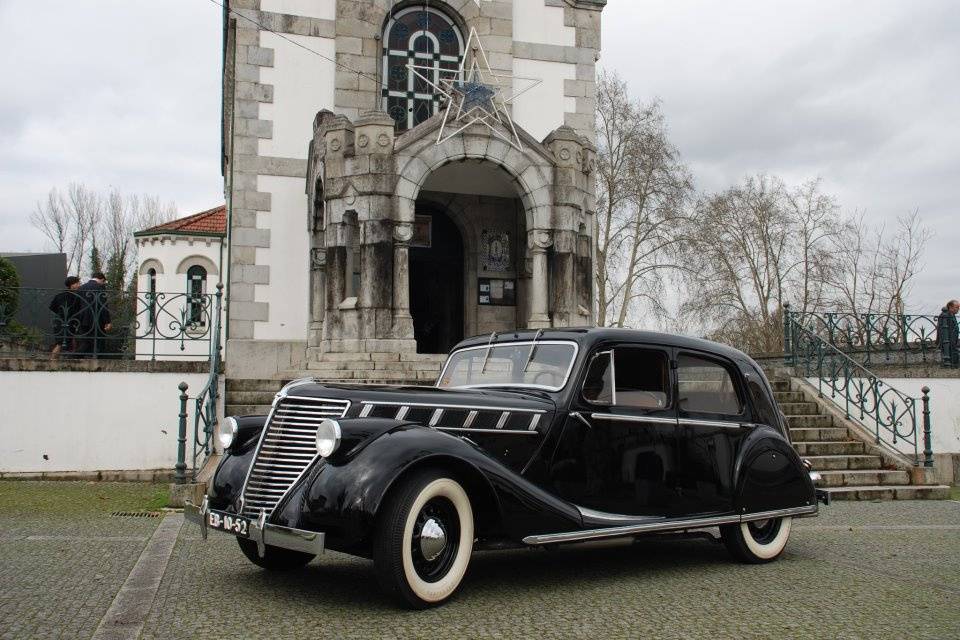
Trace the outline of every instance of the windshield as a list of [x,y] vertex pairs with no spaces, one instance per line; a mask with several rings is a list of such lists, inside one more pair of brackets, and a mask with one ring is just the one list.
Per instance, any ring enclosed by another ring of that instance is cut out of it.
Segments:
[[472,347],[459,350],[450,355],[437,384],[440,388],[463,387],[489,387],[504,386],[537,388],[557,392],[564,387],[572,369],[578,346],[574,342],[558,341],[540,341],[535,343],[531,341]]

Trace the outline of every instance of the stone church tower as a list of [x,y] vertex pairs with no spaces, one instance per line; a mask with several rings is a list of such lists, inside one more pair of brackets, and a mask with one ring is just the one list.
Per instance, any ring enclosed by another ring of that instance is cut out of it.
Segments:
[[227,363],[230,369],[248,376],[296,370],[333,352],[444,352],[465,336],[525,328],[591,324],[595,84],[595,65],[599,55],[602,0],[231,0],[225,13],[223,165],[229,220]]

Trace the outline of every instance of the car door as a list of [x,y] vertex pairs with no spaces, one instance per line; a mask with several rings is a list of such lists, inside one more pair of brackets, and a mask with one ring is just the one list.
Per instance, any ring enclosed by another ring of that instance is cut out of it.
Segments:
[[739,370],[732,362],[715,355],[680,349],[677,354],[676,369],[676,396],[678,400],[678,435],[679,457],[684,461],[677,479],[677,490],[685,496],[686,508],[689,514],[726,512],[733,508],[734,466],[741,443],[751,428],[745,392]]
[[552,461],[550,473],[554,491],[583,509],[609,514],[632,516],[670,515],[674,496],[670,485],[678,467],[677,414],[673,391],[675,387],[671,370],[672,349],[663,347],[620,344],[598,348],[590,358]]

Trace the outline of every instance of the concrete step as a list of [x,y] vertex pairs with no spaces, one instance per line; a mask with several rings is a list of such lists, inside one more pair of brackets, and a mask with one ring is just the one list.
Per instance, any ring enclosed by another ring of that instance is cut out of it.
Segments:
[[836,441],[840,441],[848,439],[849,435],[846,428],[840,427],[829,427],[825,428],[791,428],[790,433],[791,441],[795,443],[805,442]]
[[771,385],[775,392],[787,391],[791,391],[791,383],[789,379],[784,379],[776,378],[770,380]]
[[225,385],[227,391],[266,391],[274,393],[280,389],[288,380],[274,379],[247,379],[227,378]]
[[388,352],[384,353],[372,352],[366,352],[364,353],[324,353],[319,359],[320,362],[348,362],[367,361],[384,362],[391,361],[400,362],[443,363],[446,359],[446,355],[442,354],[425,354]]
[[257,415],[265,415],[269,414],[271,408],[270,404],[260,405],[238,404],[227,404],[225,407],[225,416],[232,416]]
[[805,394],[800,391],[775,391],[774,395],[777,402],[780,403],[801,402],[805,401]]
[[788,425],[791,429],[798,428],[826,428],[834,426],[833,417],[828,415],[804,415],[800,416],[787,416]]
[[818,485],[824,487],[878,486],[891,485],[910,485],[910,472],[902,470],[887,470],[871,469],[869,470],[856,470],[824,471],[820,472],[823,479]]
[[812,464],[814,469],[820,471],[845,470],[878,470],[882,468],[882,461],[879,456],[871,455],[823,455],[821,456],[803,456]]
[[308,363],[307,367],[310,372],[373,371],[395,371],[415,373],[422,371],[429,371],[436,375],[441,370],[442,364],[434,362],[422,362],[390,361],[384,362],[360,360],[361,361],[325,361]]
[[793,443],[794,447],[801,457],[820,456],[847,455],[860,455],[866,453],[866,444],[860,441],[846,440],[840,440],[836,441],[798,441]]
[[227,405],[270,405],[275,397],[275,391],[239,391],[227,390],[225,400]]
[[950,487],[945,485],[893,485],[883,486],[875,485],[873,486],[835,487],[826,489],[834,500],[869,500],[873,501],[884,500],[911,500],[924,499],[945,500],[950,498]]
[[785,415],[792,416],[819,415],[821,412],[819,406],[813,402],[781,402],[780,406]]

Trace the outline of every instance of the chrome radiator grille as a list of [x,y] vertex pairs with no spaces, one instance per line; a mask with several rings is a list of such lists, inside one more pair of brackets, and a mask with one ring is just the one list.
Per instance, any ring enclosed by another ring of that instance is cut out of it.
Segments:
[[280,400],[274,409],[259,446],[243,491],[243,515],[256,518],[262,509],[269,515],[287,492],[316,458],[316,429],[322,420],[328,418],[342,418],[350,406],[350,401],[289,396]]

